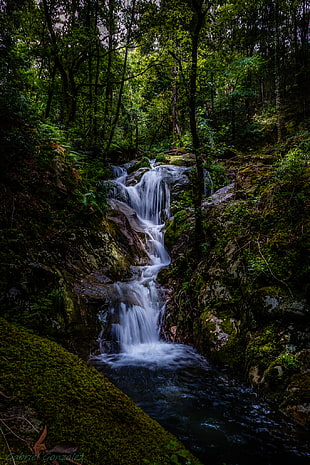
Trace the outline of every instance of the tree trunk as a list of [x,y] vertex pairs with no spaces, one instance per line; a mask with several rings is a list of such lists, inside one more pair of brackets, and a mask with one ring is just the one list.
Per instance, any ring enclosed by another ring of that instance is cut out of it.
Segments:
[[196,163],[196,173],[193,185],[193,191],[195,214],[195,231],[197,252],[200,252],[200,246],[204,238],[202,216],[202,202],[204,187],[204,183],[203,162],[201,154],[200,142],[198,132],[196,114],[196,102],[197,80],[197,72],[198,52],[199,38],[201,30],[203,26],[205,16],[207,11],[203,11],[201,3],[193,1],[192,3],[192,7],[194,15],[193,20],[191,51],[190,84],[189,102],[190,124],[193,147]]
[[277,118],[277,139],[280,143],[282,139],[282,104],[281,100],[280,79],[279,52],[279,22],[278,18],[279,8],[279,2],[277,1],[275,2],[274,17],[274,64],[275,86],[275,103]]
[[128,26],[126,42],[125,47],[125,52],[122,71],[121,82],[118,97],[117,105],[108,141],[106,147],[105,152],[108,153],[113,140],[114,134],[116,129],[120,114],[121,106],[126,74],[129,49],[131,38],[132,29],[134,22],[135,14],[135,10],[136,0],[132,0],[132,6],[129,26]]
[[176,80],[177,72],[177,68],[178,67],[174,66],[172,71],[173,73],[173,77],[172,98],[172,127],[173,143],[173,147],[176,147],[181,137],[181,134],[180,129],[178,123],[178,92]]
[[54,65],[52,69],[51,76],[51,80],[49,83],[48,93],[48,97],[46,105],[44,114],[44,118],[47,119],[49,117],[51,109],[53,96],[54,94],[54,86],[56,74],[56,66]]
[[108,60],[106,72],[106,77],[105,100],[101,136],[104,140],[107,134],[107,130],[111,125],[111,115],[113,96],[113,91],[111,83],[111,76],[114,40],[115,26],[114,22],[115,4],[114,0],[109,0],[109,14],[108,37]]
[[64,108],[63,107],[65,123],[66,128],[74,121],[76,113],[77,97],[77,89],[75,83],[74,75],[72,69],[71,71],[66,69],[64,63],[58,50],[57,43],[57,38],[53,26],[47,1],[43,0],[43,7],[45,18],[47,25],[51,42],[53,49],[53,55],[55,66],[59,71],[62,81],[63,96]]

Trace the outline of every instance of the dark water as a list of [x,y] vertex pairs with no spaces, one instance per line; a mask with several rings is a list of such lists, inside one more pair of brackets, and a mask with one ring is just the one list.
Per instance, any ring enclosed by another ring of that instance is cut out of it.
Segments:
[[292,424],[275,412],[268,404],[249,388],[232,379],[225,373],[208,366],[200,357],[188,363],[177,364],[166,367],[161,363],[146,364],[142,361],[130,364],[107,361],[98,359],[93,361],[93,365],[102,373],[109,377],[112,382],[130,397],[148,414],[179,439],[206,465],[303,465],[310,464],[309,442],[307,446],[308,433],[302,428]]

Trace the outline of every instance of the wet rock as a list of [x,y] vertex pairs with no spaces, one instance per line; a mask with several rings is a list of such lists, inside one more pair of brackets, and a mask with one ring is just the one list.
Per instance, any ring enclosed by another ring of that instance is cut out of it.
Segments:
[[140,182],[142,177],[150,168],[150,166],[146,167],[142,167],[137,170],[132,172],[127,176],[126,181],[126,185],[130,186],[135,185],[139,182]]
[[259,308],[260,306],[262,313],[268,314],[272,317],[282,317],[293,319],[293,320],[302,318],[306,318],[310,316],[310,307],[308,303],[304,300],[297,300],[293,298],[288,296],[284,296],[283,293],[276,293],[275,288],[273,295],[264,295],[264,289],[256,293],[257,299],[256,303],[256,307]]
[[223,202],[230,200],[234,198],[234,193],[235,183],[232,183],[222,188],[217,190],[214,194],[210,195],[203,203],[203,207],[208,207],[220,204]]
[[[271,166],[276,157],[253,155],[246,157],[233,157],[224,161],[232,183],[211,195],[203,204],[205,233],[202,256],[193,257],[193,229],[173,228],[173,223],[168,225],[168,242],[173,262],[169,272],[163,275],[172,291],[168,304],[167,328],[176,327],[177,341],[191,343],[216,362],[230,366],[235,372],[240,370],[250,382],[279,405],[287,395],[295,397],[289,402],[291,415],[300,422],[302,415],[306,417],[305,400],[308,396],[304,378],[297,381],[297,375],[308,375],[310,370],[309,353],[310,334],[309,327],[310,306],[309,302],[307,261],[309,240],[304,228],[308,218],[305,209],[300,209],[294,220],[294,232],[292,226],[293,197],[289,199],[290,216],[284,209],[280,189],[280,180],[273,184]],[[194,222],[193,215],[189,212],[184,222]],[[308,188],[305,182],[301,196],[305,196]],[[298,280],[302,269],[302,280]]]
[[228,334],[224,332],[222,326],[223,320],[219,318],[215,315],[210,312],[205,316],[205,322],[209,328],[209,340],[213,346],[211,350],[219,351],[227,342],[229,338]]
[[297,423],[303,426],[308,426],[310,423],[310,404],[301,404],[299,405],[293,405],[285,407],[283,410],[292,417],[295,421]]

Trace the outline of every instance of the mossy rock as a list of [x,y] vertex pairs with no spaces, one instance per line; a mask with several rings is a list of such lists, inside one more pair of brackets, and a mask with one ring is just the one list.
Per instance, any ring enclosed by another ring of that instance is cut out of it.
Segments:
[[284,400],[281,405],[281,408],[292,417],[293,417],[296,422],[304,426],[310,427],[310,373],[299,373],[292,376],[290,383],[286,390],[284,397]]
[[[148,416],[108,380],[94,369],[87,366],[81,359],[66,351],[55,343],[31,334],[0,319],[0,329],[2,336],[0,364],[3,376],[0,387],[1,393],[0,402],[10,417],[15,409],[20,408],[27,414],[29,423],[47,426],[47,435],[44,442],[49,450],[63,441],[78,444],[78,453],[84,465],[137,465],[145,463],[168,464],[172,463],[171,443],[181,457],[186,456],[190,464],[200,464],[174,437]],[[5,429],[6,437],[0,445],[0,453],[5,463],[12,463],[12,456],[32,454],[24,442],[17,437],[25,438],[25,433],[17,428],[18,422],[10,421],[11,431]],[[18,462],[22,464],[34,462],[28,459]],[[41,433],[36,431],[36,439]],[[8,445],[11,449],[11,457]]]
[[290,380],[294,373],[299,371],[300,364],[296,355],[288,352],[284,352],[274,360],[264,372],[262,381],[265,390],[267,388],[270,393],[275,393],[279,392],[283,397],[283,392],[286,388]]
[[130,174],[140,169],[141,168],[146,168],[150,169],[150,160],[148,157],[144,156],[140,160],[136,162],[131,166],[130,166],[127,171],[129,175]]
[[219,364],[227,366],[234,370],[235,374],[241,374],[245,363],[245,355],[246,339],[244,336],[236,335],[232,335],[228,340],[226,344],[220,349],[222,350],[212,352],[211,357],[214,362]]
[[259,366],[262,370],[266,370],[270,365],[281,353],[284,349],[285,345],[285,341],[283,339],[280,335],[279,330],[274,326],[270,325],[270,326],[264,328],[261,332],[257,333],[254,337],[252,337],[247,347],[246,353],[247,363],[250,366]]

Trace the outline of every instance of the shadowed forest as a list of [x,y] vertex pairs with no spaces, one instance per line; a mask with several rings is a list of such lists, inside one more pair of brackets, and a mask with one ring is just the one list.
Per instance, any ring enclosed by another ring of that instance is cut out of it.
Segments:
[[[149,266],[153,243],[163,241],[159,256],[161,267],[154,275],[154,289],[162,289],[165,312],[157,316],[160,341],[188,345],[221,370],[228,372],[270,403],[289,425],[300,427],[295,458],[291,449],[286,460],[303,465],[310,456],[304,439],[310,419],[310,332],[310,131],[310,2],[306,0],[212,0],[0,0],[0,274],[1,378],[0,385],[1,427],[0,456],[4,464],[68,463],[100,465],[185,464],[236,465],[241,458],[216,457],[192,447],[173,430],[169,433],[96,370],[88,360],[101,356],[102,347],[115,347],[113,328],[121,323],[110,293],[113,283],[132,283],[140,268]],[[148,241],[151,232],[138,222],[148,220],[135,206],[130,193],[140,185],[144,195],[159,209],[155,230],[165,235]],[[145,173],[160,186],[156,195],[146,189]],[[135,305],[134,293],[122,296],[129,309]],[[261,459],[261,465],[277,465],[273,459]],[[152,288],[142,280],[143,292]],[[280,464],[286,465],[284,452]]]

